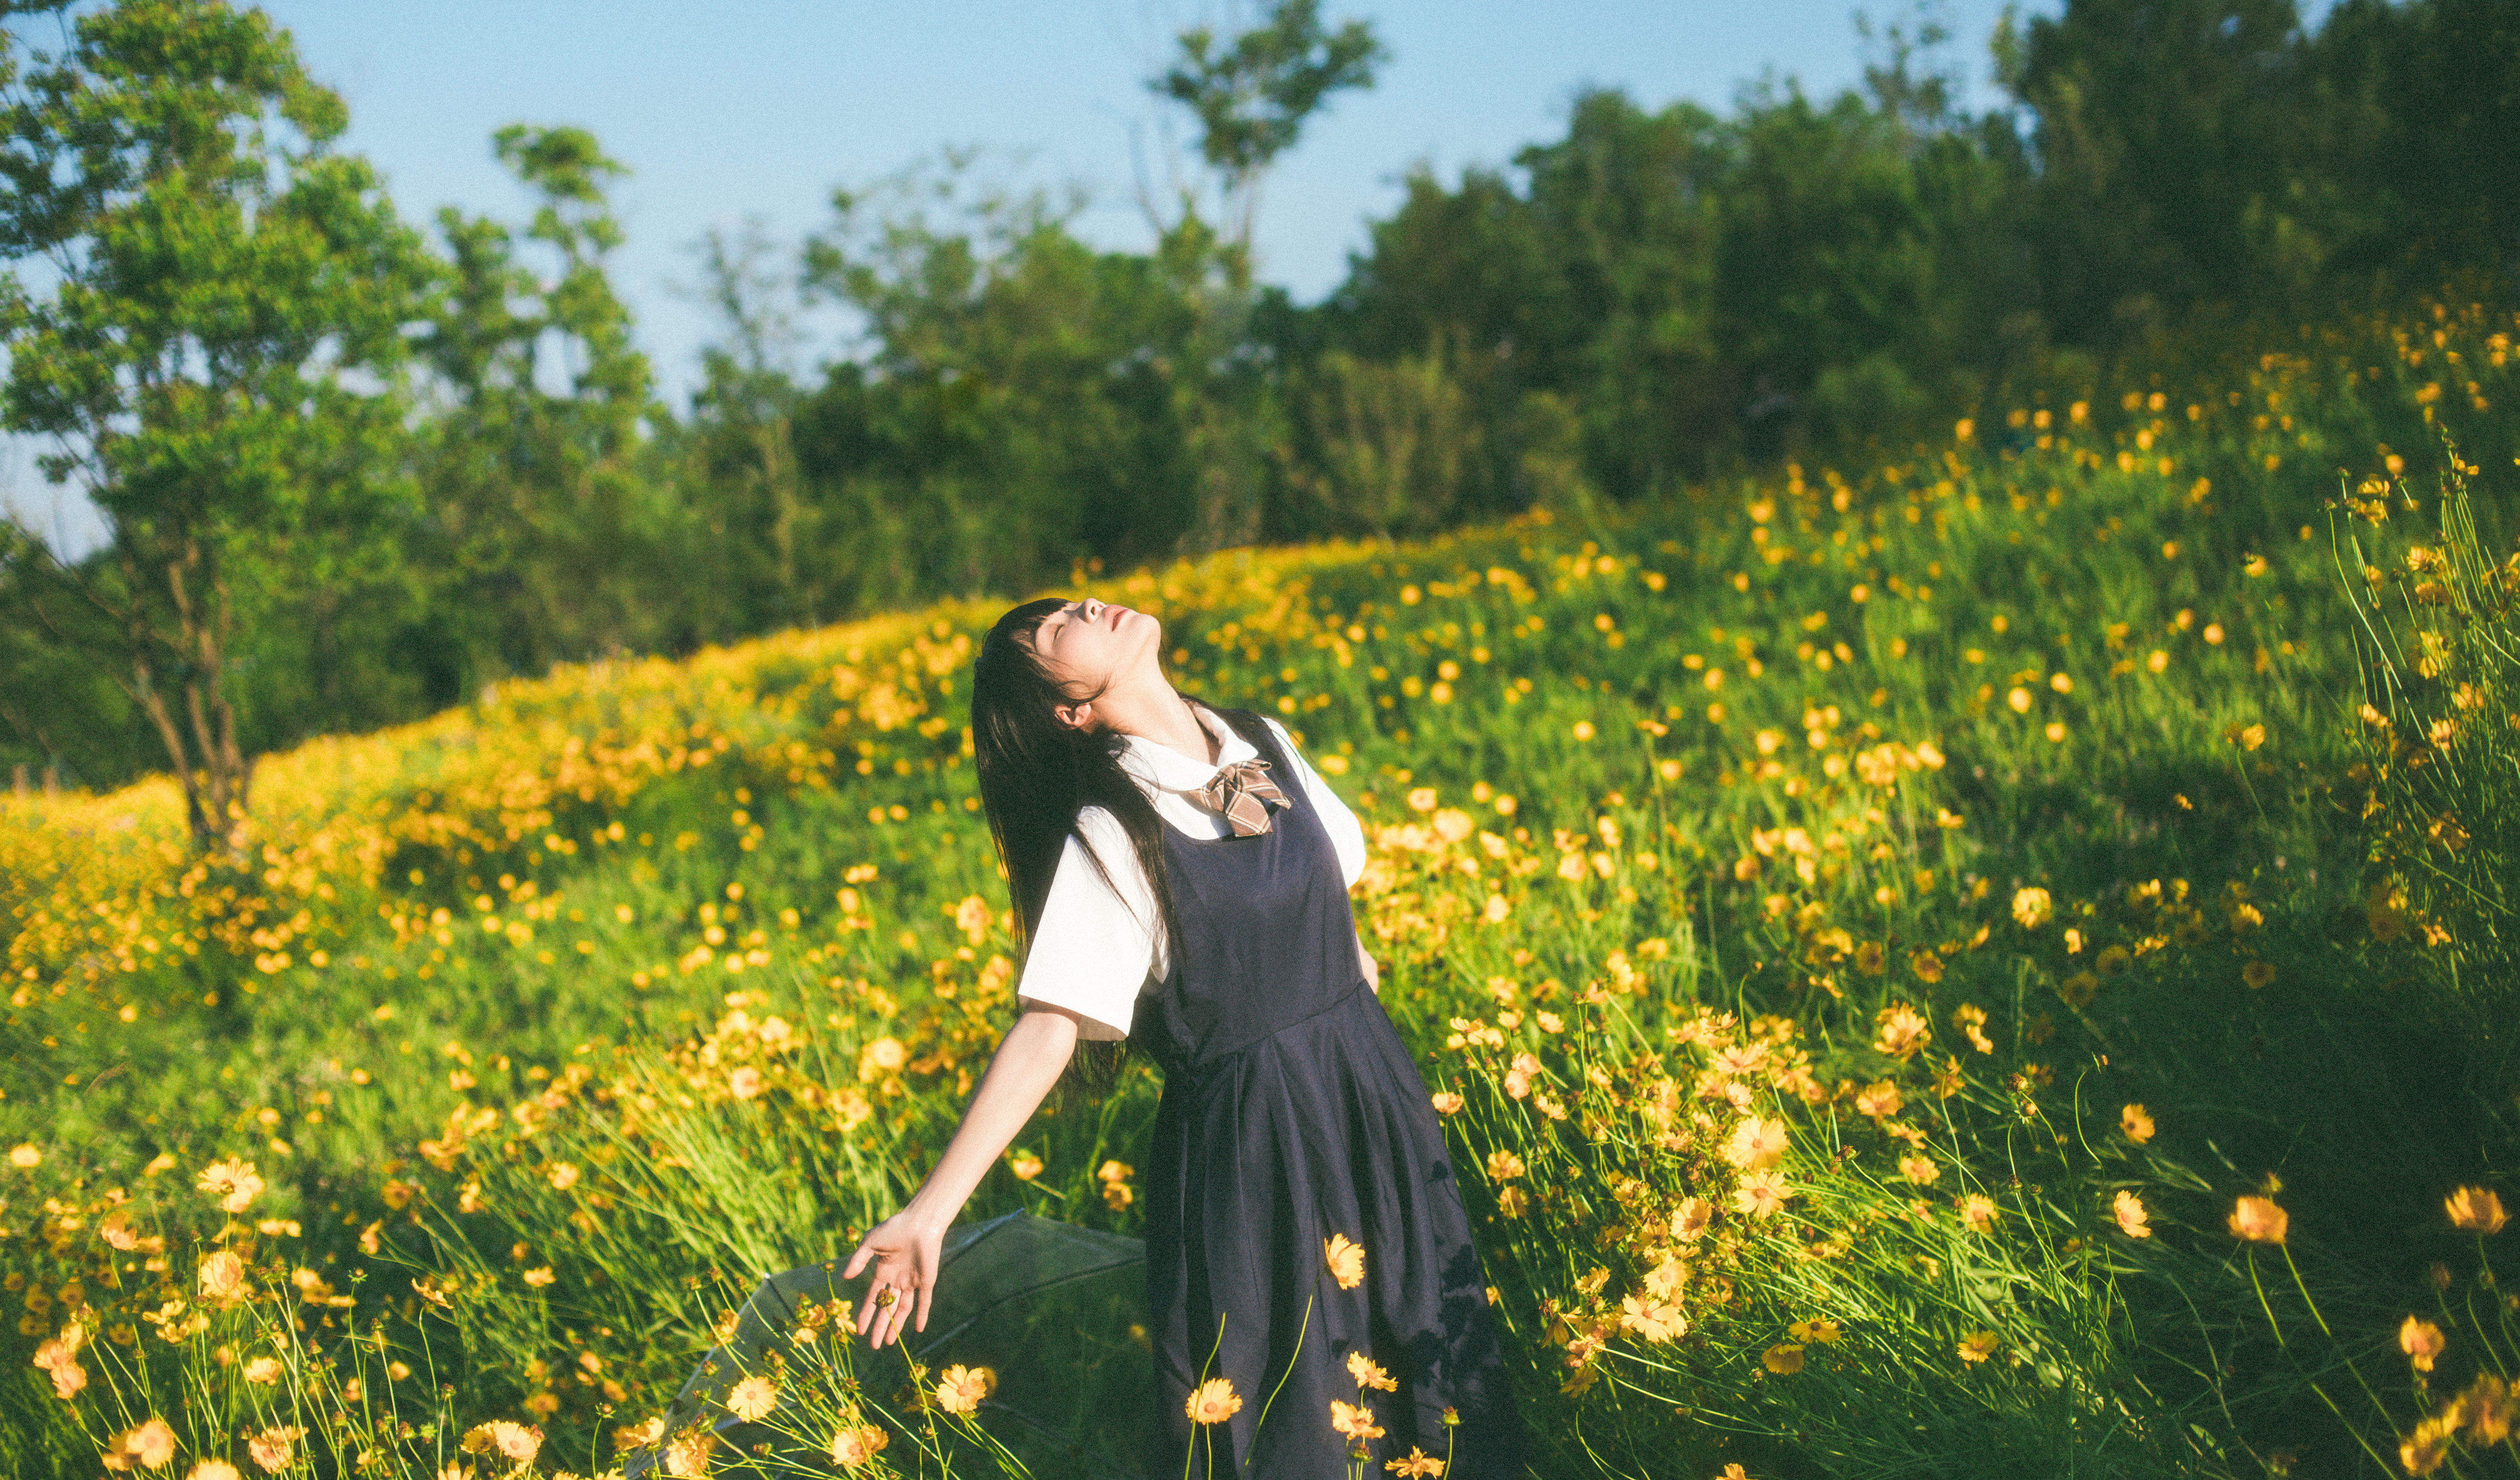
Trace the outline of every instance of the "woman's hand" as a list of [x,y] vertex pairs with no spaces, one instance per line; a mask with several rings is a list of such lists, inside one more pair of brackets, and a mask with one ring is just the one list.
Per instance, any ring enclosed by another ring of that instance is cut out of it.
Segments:
[[916,1315],[914,1329],[924,1329],[941,1263],[941,1236],[981,1180],[1057,1081],[1077,1042],[1079,1018],[1068,1009],[1029,1005],[1005,1036],[938,1164],[903,1209],[869,1232],[852,1256],[841,1277],[852,1280],[873,1262],[874,1274],[855,1324],[876,1348],[897,1339]]
[[897,1339],[906,1323],[923,1332],[941,1261],[942,1229],[928,1225],[906,1209],[877,1226],[863,1239],[843,1272],[843,1279],[854,1279],[872,1260],[874,1272],[867,1294],[858,1311],[856,1329],[876,1349]]

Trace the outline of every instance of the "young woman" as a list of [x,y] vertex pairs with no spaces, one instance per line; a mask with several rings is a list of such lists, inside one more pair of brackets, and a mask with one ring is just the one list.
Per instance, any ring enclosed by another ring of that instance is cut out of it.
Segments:
[[972,733],[979,786],[1026,938],[1019,1010],[938,1164],[905,1207],[868,1233],[844,1273],[874,1270],[857,1327],[878,1346],[925,1322],[944,1230],[1085,1042],[1104,1060],[1123,1038],[1152,1054],[1165,1079],[1143,1188],[1162,1472],[1204,1471],[1333,1480],[1359,1441],[1372,1454],[1372,1471],[1433,1472],[1418,1455],[1450,1459],[1455,1480],[1521,1475],[1521,1437],[1462,1201],[1424,1085],[1376,996],[1376,969],[1356,929],[1346,891],[1366,858],[1361,825],[1296,754],[1283,728],[1246,710],[1219,710],[1176,693],[1161,672],[1162,627],[1148,614],[1094,601],[1036,600],[1007,612],[983,642],[973,671]]

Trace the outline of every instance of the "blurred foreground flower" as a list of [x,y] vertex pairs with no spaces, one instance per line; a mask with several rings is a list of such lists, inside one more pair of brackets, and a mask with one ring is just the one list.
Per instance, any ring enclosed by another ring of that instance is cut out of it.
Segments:
[[232,1214],[242,1213],[264,1188],[266,1184],[258,1175],[254,1164],[237,1159],[227,1159],[212,1164],[203,1170],[197,1184],[198,1189],[217,1197],[223,1210]]
[[996,1373],[987,1367],[972,1368],[957,1365],[947,1368],[939,1376],[935,1392],[936,1406],[947,1413],[959,1415],[972,1413],[996,1386]]
[[108,1470],[158,1469],[172,1461],[177,1440],[170,1426],[161,1418],[153,1416],[115,1437],[101,1458]]
[[2429,1372],[2448,1344],[2440,1327],[2411,1314],[2405,1321],[2399,1332],[2399,1346],[2408,1355],[2414,1371]]
[[2244,1195],[2237,1198],[2233,1209],[2227,1222],[2232,1235],[2248,1241],[2280,1244],[2285,1241],[2288,1229],[2288,1213],[2270,1198],[2256,1195]]
[[1398,1384],[1383,1368],[1373,1362],[1362,1352],[1351,1352],[1346,1359],[1347,1369],[1362,1391],[1370,1388],[1397,1392]]
[[485,1456],[496,1454],[513,1461],[520,1467],[532,1461],[539,1452],[542,1438],[541,1430],[506,1420],[494,1420],[476,1426],[466,1432],[459,1444],[459,1449],[466,1453]]
[[854,1470],[872,1462],[878,1452],[888,1444],[889,1434],[879,1426],[869,1424],[841,1428],[835,1435],[830,1447],[831,1461],[844,1469]]
[[2453,1227],[2486,1234],[2498,1233],[2508,1221],[2498,1192],[2490,1188],[2461,1187],[2446,1200],[2446,1207]]
[[1234,1390],[1230,1380],[1222,1377],[1206,1379],[1189,1397],[1186,1404],[1187,1414],[1195,1424],[1208,1425],[1222,1422],[1242,1409],[1242,1400]]
[[1329,1271],[1342,1289],[1354,1289],[1362,1282],[1365,1271],[1365,1253],[1361,1246],[1351,1241],[1342,1233],[1335,1233],[1325,1241],[1326,1262]]

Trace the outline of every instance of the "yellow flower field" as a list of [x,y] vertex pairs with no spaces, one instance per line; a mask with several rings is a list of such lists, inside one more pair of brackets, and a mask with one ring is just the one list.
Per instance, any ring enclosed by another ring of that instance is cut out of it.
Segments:
[[[1076,585],[1157,614],[1185,688],[1281,716],[1369,826],[1359,917],[1456,1150],[1548,1473],[2053,1473],[2097,1451],[2129,1473],[2425,1471],[2509,1445],[2512,1314],[2491,1281],[2514,1079],[2508,849],[2520,836],[2520,688],[2508,670],[2520,442],[2510,316],[2452,306],[2320,331],[2238,364],[1985,411],[1865,471],[1806,467],[1593,519],[1536,516],[1429,542],[1239,553]],[[1075,1456],[1124,1439],[1143,1380],[1125,1304],[906,1364],[849,1348],[846,1295],[808,1304],[774,1364],[728,1373],[702,1423],[667,1424],[674,1395],[764,1277],[832,1258],[917,1184],[1012,1013],[1017,965],[962,726],[981,602],[512,685],[425,723],[266,757],[227,853],[191,858],[173,785],[0,803],[10,995],[0,1097],[0,1275],[14,1318],[0,1419],[24,1473],[308,1474],[720,1473],[765,1453],[850,1474],[1085,1473]],[[1055,1103],[972,1203],[1128,1233],[1156,1078],[1135,1063],[1110,1097]],[[1377,1372],[1343,1413],[1301,1415],[1368,1443]],[[1200,1423],[1266,1387],[1232,1373],[1192,1400]],[[1326,1249],[1331,1278],[1377,1278],[1371,1246]]]

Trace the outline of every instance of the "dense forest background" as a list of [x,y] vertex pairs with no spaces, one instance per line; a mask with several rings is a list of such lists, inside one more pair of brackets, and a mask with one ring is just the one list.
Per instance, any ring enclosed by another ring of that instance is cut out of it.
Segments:
[[[827,227],[798,244],[735,233],[707,243],[698,264],[723,327],[690,405],[667,407],[607,270],[621,237],[607,192],[623,171],[580,129],[516,125],[492,144],[541,203],[529,220],[402,219],[363,162],[333,150],[345,116],[265,17],[198,0],[127,0],[77,20],[74,46],[35,50],[13,24],[0,65],[0,249],[16,266],[0,292],[1,424],[58,450],[45,469],[90,491],[113,538],[68,560],[26,527],[0,528],[0,765],[96,787],[183,764],[202,834],[245,805],[252,756],[309,736],[410,719],[553,663],[665,652],[951,595],[1016,595],[1106,567],[1257,542],[1416,534],[1543,507],[1570,516],[1664,498],[1778,459],[1849,458],[2004,397],[2071,391],[2133,354],[2168,366],[2451,285],[2505,298],[2520,268],[2520,5],[2510,0],[2347,0],[2308,26],[2290,0],[2087,0],[1987,38],[2008,105],[1980,115],[1958,109],[1961,45],[1923,19],[1868,30],[1868,86],[1823,100],[1784,83],[1746,91],[1729,115],[1597,91],[1576,100],[1564,135],[1451,180],[1420,172],[1333,293],[1308,305],[1251,279],[1248,241],[1263,178],[1314,110],[1392,65],[1368,27],[1282,0],[1239,36],[1192,31],[1153,89],[1196,122],[1202,188],[1149,203],[1159,240],[1148,253],[1097,250],[1068,230],[1077,204],[953,155],[915,176],[837,188]],[[800,311],[836,304],[857,330],[844,343],[809,343]],[[5,0],[0,16],[62,8]]]

